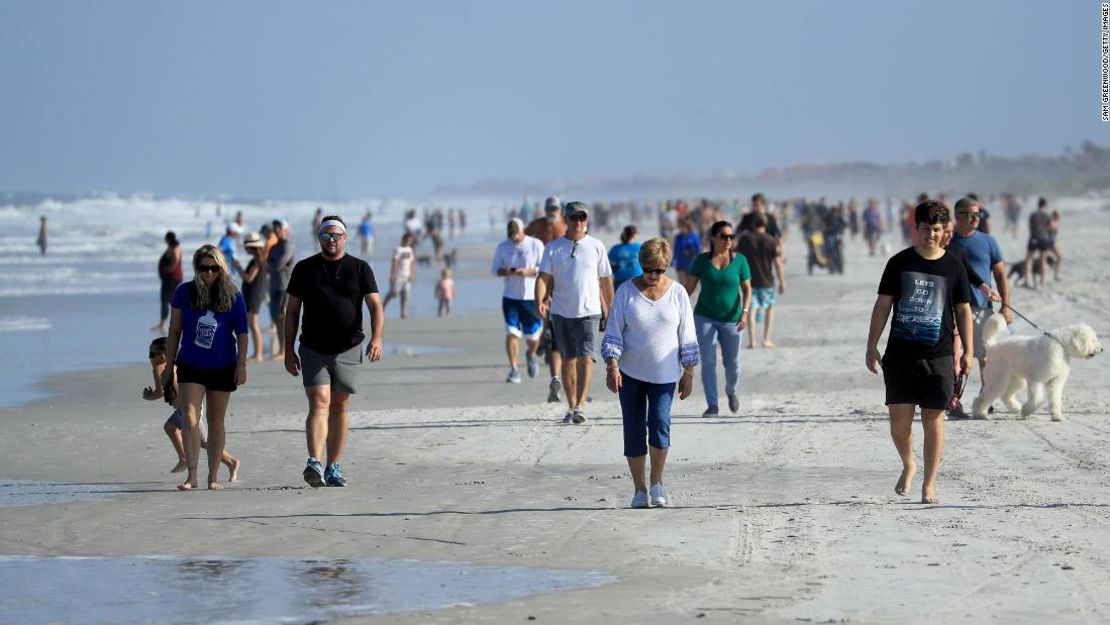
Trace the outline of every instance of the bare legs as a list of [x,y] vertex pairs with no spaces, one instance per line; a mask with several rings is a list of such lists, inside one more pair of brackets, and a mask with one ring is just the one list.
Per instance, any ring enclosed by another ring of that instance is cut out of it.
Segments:
[[645,470],[646,460],[650,455],[650,485],[657,485],[662,484],[662,477],[668,451],[667,449],[660,449],[649,446],[649,456],[626,457],[627,462],[631,473],[636,491],[648,491],[648,485],[646,481]]
[[518,338],[511,334],[507,334],[505,345],[508,358],[511,369],[517,369]]
[[[776,346],[770,338],[773,326],[774,310],[773,306],[766,306],[768,307],[752,309],[752,319],[756,319],[755,310],[763,310],[763,333],[762,346],[766,348],[772,348]],[[757,322],[753,321],[751,326],[748,330],[748,336],[747,347],[750,349],[755,349],[755,339]]]
[[333,392],[330,386],[321,385],[305,387],[310,409],[306,422],[306,434],[308,453],[311,458],[323,460],[326,446],[326,464],[338,463],[343,453],[348,431],[348,408],[351,394],[337,391]]
[[571,410],[579,408],[586,398],[592,377],[593,361],[589,355],[562,359],[563,384],[568,405]]
[[171,442],[178,457],[178,461],[170,473],[178,473],[183,471],[188,467],[187,463],[182,434],[180,429],[175,426],[172,422],[167,421],[164,426],[164,430]]
[[260,326],[258,313],[248,313],[248,325],[252,342],[254,347],[250,360],[256,362],[261,362],[263,359],[263,338]]
[[[199,452],[202,447],[199,423],[199,417],[201,402],[206,400],[209,435],[206,446],[208,459],[208,489],[213,490],[223,490],[218,478],[219,465],[225,461],[225,435],[224,420],[230,393],[225,391],[209,391],[202,385],[191,383],[180,383],[180,394],[185,426],[182,435],[188,473],[186,480],[178,486],[178,490],[190,490],[198,487],[198,470]],[[233,479],[235,479],[239,462],[233,458],[227,456]]]
[[[912,426],[915,408],[914,404],[893,404],[888,406],[890,417],[890,430],[892,439],[903,465],[903,469],[895,488],[896,493],[903,496],[908,493],[917,468],[913,453]],[[940,502],[935,493],[935,484],[944,446],[944,410],[922,409],[922,423],[924,434],[924,465],[925,475],[922,487],[922,503],[933,504]]]

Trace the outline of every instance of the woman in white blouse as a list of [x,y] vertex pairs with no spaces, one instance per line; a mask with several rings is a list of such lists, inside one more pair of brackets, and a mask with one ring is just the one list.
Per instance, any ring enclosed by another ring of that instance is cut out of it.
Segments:
[[[699,350],[695,332],[691,302],[683,286],[663,275],[671,262],[671,247],[665,239],[654,238],[642,244],[639,257],[644,274],[622,284],[615,293],[601,350],[607,365],[607,386],[610,391],[618,393],[622,410],[624,435],[624,451],[635,487],[631,508],[663,507],[667,505],[667,496],[663,484],[663,471],[670,442],[670,414],[676,383],[680,400],[691,394],[693,368],[699,363]],[[645,468],[650,451],[650,494]]]

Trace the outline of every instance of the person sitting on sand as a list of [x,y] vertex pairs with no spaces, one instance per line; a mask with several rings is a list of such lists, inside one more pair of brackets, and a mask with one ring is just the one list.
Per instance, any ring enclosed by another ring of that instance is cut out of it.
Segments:
[[[895,488],[897,495],[908,493],[916,469],[912,441],[912,424],[916,406],[920,406],[924,437],[925,478],[922,487],[922,504],[940,503],[934,488],[944,445],[944,413],[953,393],[955,379],[953,343],[953,329],[957,324],[964,351],[959,362],[959,374],[970,372],[974,353],[970,287],[964,265],[941,246],[950,217],[949,208],[936,200],[926,200],[915,208],[916,239],[913,246],[898,253],[888,261],[880,282],[871,318],[865,359],[867,368],[875,374],[881,365],[885,384],[891,436],[904,467]],[[893,308],[894,313],[885,354],[880,353],[877,344]]]
[[[154,380],[153,386],[143,388],[142,396],[143,400],[152,401],[164,398],[164,392],[161,383],[162,375],[166,367],[166,337],[158,337],[151,342],[148,355]],[[163,428],[178,456],[178,463],[171,469],[170,473],[178,473],[184,471],[188,467],[183,442],[182,432],[184,428],[183,413],[180,408],[176,408],[166,421]],[[224,449],[221,459],[222,463],[228,467],[230,475],[229,480],[233,482],[238,481],[238,472],[241,462]],[[206,436],[202,425],[200,435],[200,444],[201,448],[207,449]],[[175,390],[177,385],[176,375],[171,382]]]

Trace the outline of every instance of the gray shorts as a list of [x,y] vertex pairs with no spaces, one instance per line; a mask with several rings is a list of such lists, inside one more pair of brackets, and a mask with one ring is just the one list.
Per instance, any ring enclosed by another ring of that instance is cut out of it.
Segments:
[[984,332],[987,320],[996,313],[990,308],[976,308],[972,307],[973,319],[973,343],[976,360],[986,357],[987,353],[987,348],[984,342]]
[[551,316],[554,340],[560,354],[563,358],[573,358],[587,356],[596,361],[595,349],[596,337],[600,315],[596,315],[579,318],[567,318],[552,314]]
[[298,353],[301,363],[303,383],[305,387],[320,386],[330,386],[333,390],[353,394],[357,393],[357,381],[362,361],[363,353],[361,345],[357,345],[344,352],[337,354],[322,354],[302,344],[298,347]]

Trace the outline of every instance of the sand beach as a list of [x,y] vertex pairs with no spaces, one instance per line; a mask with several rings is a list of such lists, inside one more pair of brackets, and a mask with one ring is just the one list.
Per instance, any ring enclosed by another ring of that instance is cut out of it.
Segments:
[[[515,599],[442,608],[341,614],[327,620],[337,623],[599,623],[745,622],[750,623],[1098,623],[1110,619],[1110,600],[1104,591],[1110,575],[1110,444],[1110,355],[1074,363],[1064,397],[1065,422],[1050,422],[1046,407],[1025,421],[1004,410],[988,421],[950,421],[938,486],[941,505],[919,504],[920,477],[905,499],[892,491],[900,466],[888,434],[882,381],[863,366],[868,319],[885,258],[868,256],[861,240],[847,242],[847,273],[806,275],[803,245],[796,231],[788,240],[787,291],[778,304],[777,348],[742,352],[741,413],[704,419],[700,383],[688,400],[676,402],[667,480],[673,503],[668,509],[630,510],[631,483],[622,457],[619,405],[597,375],[585,426],[561,425],[562,404],[544,404],[546,376],[506,385],[502,321],[493,307],[446,318],[388,316],[385,341],[404,347],[363,368],[361,393],[353,400],[346,459],[349,488],[313,490],[303,483],[305,401],[301,385],[276,363],[251,364],[247,383],[231,398],[227,448],[243,461],[242,480],[221,492],[176,492],[173,455],[161,430],[167,406],[140,400],[150,369],[137,365],[56,374],[39,382],[47,398],[0,411],[0,480],[33,480],[41,490],[75,484],[119,489],[98,500],[0,508],[0,555],[37,558],[149,556],[446,562],[578,573],[583,587],[530,593]],[[1054,200],[1065,216],[1060,241],[1067,259],[1062,280],[1039,290],[1015,288],[1013,306],[1045,328],[1084,320],[1105,340],[1110,336],[1109,219],[1104,198]],[[466,278],[481,279],[493,246],[474,244],[459,251],[473,262]],[[1023,258],[1025,238],[996,234],[1008,261]],[[0,586],[18,587],[18,558],[0,573]],[[57,592],[87,593],[78,582]],[[964,402],[979,392],[977,372]],[[183,612],[165,622],[195,622]],[[1016,333],[1036,330],[1017,320]],[[268,593],[260,586],[238,592]],[[79,612],[62,620],[83,622]]]

